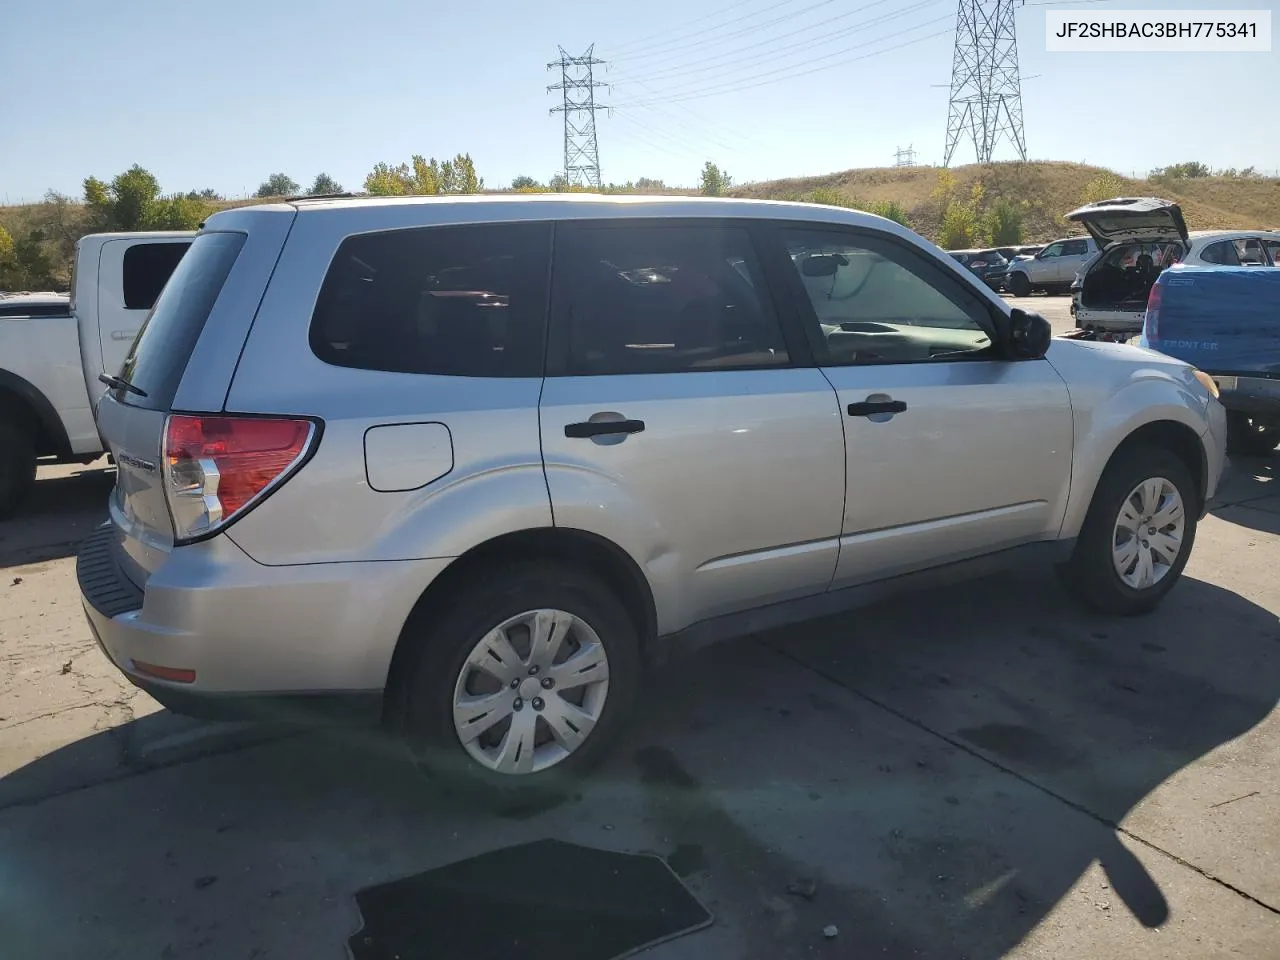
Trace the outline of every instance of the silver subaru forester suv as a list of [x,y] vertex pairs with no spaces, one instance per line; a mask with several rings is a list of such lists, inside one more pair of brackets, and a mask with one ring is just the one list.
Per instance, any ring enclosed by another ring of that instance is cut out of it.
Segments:
[[128,678],[174,710],[211,715],[306,717],[311,706],[365,706],[434,764],[489,787],[528,789],[586,770],[623,723],[647,663],[706,641],[765,629],[1042,557],[1085,604],[1119,616],[1150,611],[1178,580],[1223,467],[1224,416],[1211,379],[1181,362],[1131,346],[1051,340],[1044,318],[1010,308],[935,247],[900,225],[867,214],[809,205],[706,198],[503,197],[302,200],[219,212],[208,220],[167,285],[97,413],[118,470],[108,521],[84,544],[77,567],[85,610],[103,650]]

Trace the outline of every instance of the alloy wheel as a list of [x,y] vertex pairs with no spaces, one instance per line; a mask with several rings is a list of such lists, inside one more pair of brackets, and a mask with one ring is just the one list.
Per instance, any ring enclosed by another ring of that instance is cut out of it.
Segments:
[[1154,476],[1137,485],[1124,500],[1115,523],[1112,542],[1112,560],[1117,573],[1125,584],[1135,590],[1147,589],[1161,582],[1177,562],[1183,548],[1186,526],[1184,503],[1177,488],[1170,480]]
[[454,728],[463,747],[476,762],[493,772],[512,775],[536,774],[564,760],[585,742],[600,719],[608,695],[609,667],[607,652],[598,635],[584,620],[561,609],[534,609],[509,618],[483,635],[468,655],[455,684],[452,709]]

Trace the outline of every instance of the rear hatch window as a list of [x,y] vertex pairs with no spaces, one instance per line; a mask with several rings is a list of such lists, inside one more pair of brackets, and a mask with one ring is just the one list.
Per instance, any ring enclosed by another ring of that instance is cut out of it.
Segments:
[[158,410],[169,409],[184,371],[214,304],[246,240],[246,235],[238,232],[216,232],[198,235],[169,278],[142,327],[124,363],[120,378],[135,389],[116,388],[112,392],[113,398],[128,405]]

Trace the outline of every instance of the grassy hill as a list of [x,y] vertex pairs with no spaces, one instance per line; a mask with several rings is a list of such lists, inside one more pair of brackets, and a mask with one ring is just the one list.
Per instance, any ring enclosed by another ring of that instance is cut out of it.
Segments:
[[[901,207],[911,228],[937,242],[948,199],[969,200],[980,186],[979,212],[1001,200],[1012,201],[1021,215],[1024,242],[1044,242],[1079,231],[1061,216],[1089,200],[1109,196],[1158,196],[1180,203],[1190,229],[1249,228],[1280,228],[1280,178],[1222,176],[1170,179],[1131,179],[1102,168],[1066,162],[1007,162],[953,167],[862,168],[819,176],[745,184],[731,190],[733,196],[769,199],[807,200],[863,208],[892,201]],[[0,224],[16,239],[35,235],[54,266],[55,285],[65,288],[70,272],[70,252],[75,239],[86,231],[84,208],[76,203],[57,208],[45,203],[0,208]],[[214,204],[219,210],[259,201],[241,199]],[[948,181],[947,197],[939,196],[939,184]],[[666,193],[692,194],[694,190],[672,189]]]
[[[954,195],[970,196],[975,185],[981,184],[985,204],[1006,197],[1021,206],[1026,242],[1046,242],[1079,229],[1063,220],[1061,215],[1084,204],[1091,185],[1116,187],[1111,196],[1157,196],[1180,203],[1190,230],[1280,227],[1280,179],[1211,176],[1193,179],[1131,179],[1102,168],[1067,162],[1010,162],[956,167],[949,170],[956,180]],[[905,209],[912,229],[936,241],[941,225],[943,202],[932,195],[939,182],[940,168],[930,167],[857,169],[815,177],[749,184],[733,191],[735,195],[769,199],[799,199],[815,191],[836,191],[851,206],[895,201]]]

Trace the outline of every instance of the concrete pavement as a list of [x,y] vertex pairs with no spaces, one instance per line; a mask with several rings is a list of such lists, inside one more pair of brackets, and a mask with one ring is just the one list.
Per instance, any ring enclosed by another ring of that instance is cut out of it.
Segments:
[[[93,645],[78,605],[70,547],[99,516],[110,476],[67,469],[43,483],[35,513],[0,528],[0,957],[340,958],[358,922],[351,896],[359,888],[508,844],[544,837],[670,856],[717,918],[712,928],[650,951],[654,959],[799,957],[1280,958],[1280,582],[1280,500],[1274,460],[1235,463],[1213,515],[1204,522],[1185,579],[1155,616],[1121,623],[1081,615],[1040,570],[977,583],[707,650],[653,678],[624,743],[579,796],[551,809],[484,815],[440,792],[377,738],[202,725],[171,716],[119,678]],[[787,895],[787,885],[802,877],[817,883],[812,901]],[[530,884],[572,886],[573,877],[529,877]]]

